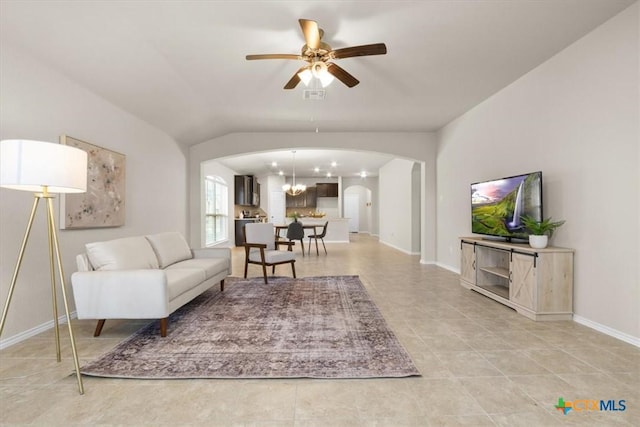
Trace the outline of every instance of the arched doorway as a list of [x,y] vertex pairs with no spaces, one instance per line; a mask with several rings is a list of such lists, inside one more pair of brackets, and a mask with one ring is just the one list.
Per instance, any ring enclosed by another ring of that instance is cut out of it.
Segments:
[[362,185],[352,185],[344,189],[344,217],[349,218],[349,231],[352,232],[374,234],[372,206],[372,190]]

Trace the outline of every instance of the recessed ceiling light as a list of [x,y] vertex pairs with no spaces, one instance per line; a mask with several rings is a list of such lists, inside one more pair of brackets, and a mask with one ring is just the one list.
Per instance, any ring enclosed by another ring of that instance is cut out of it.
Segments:
[[277,162],[275,161],[274,160],[271,164],[271,166],[275,168],[276,167],[278,166]]
[[314,170],[315,173],[318,173],[320,171],[319,167],[315,167]]
[[367,173],[364,171],[363,170],[360,174],[361,179],[362,178],[366,178],[367,177]]
[[331,172],[327,172],[326,176],[329,178],[331,177]]
[[337,166],[337,162],[335,161],[334,160],[331,164],[331,167],[335,167]]
[[284,174],[282,170],[281,169],[278,173],[278,175],[283,176]]

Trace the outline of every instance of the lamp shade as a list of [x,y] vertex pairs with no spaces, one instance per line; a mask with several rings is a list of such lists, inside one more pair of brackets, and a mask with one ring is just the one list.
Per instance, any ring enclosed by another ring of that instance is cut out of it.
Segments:
[[28,140],[2,140],[0,144],[0,187],[33,192],[41,192],[45,185],[49,193],[79,193],[86,192],[87,182],[87,153],[77,148],[61,144]]

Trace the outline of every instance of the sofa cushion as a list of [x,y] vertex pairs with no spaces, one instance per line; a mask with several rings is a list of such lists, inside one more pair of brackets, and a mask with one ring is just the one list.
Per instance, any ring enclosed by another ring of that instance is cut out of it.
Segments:
[[208,279],[224,271],[229,269],[229,259],[225,258],[195,258],[193,259],[185,260],[174,264],[168,267],[167,270],[176,269],[196,269],[204,271],[207,279]]
[[164,270],[167,278],[167,283],[169,300],[172,300],[182,294],[194,288],[205,281],[205,274],[203,270],[197,269],[169,269]]
[[89,243],[85,245],[87,255],[91,264],[95,270],[121,270],[144,269],[155,269],[159,268],[158,261],[155,254],[148,241],[143,236],[137,236],[106,241]]
[[165,268],[174,263],[192,258],[192,253],[188,244],[180,232],[165,232],[146,236],[157,257],[160,268]]

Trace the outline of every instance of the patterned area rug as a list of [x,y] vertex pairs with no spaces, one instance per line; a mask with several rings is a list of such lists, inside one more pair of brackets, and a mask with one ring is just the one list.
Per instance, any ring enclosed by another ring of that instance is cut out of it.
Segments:
[[109,377],[163,379],[196,378],[346,378],[401,377],[420,375],[410,358],[386,323],[357,276],[332,276],[328,277],[287,278],[283,277],[270,278],[267,286],[262,278],[248,279],[227,278],[224,293],[214,287],[170,316],[167,338],[160,337],[158,321],[147,325],[106,354],[80,369],[84,375]]

